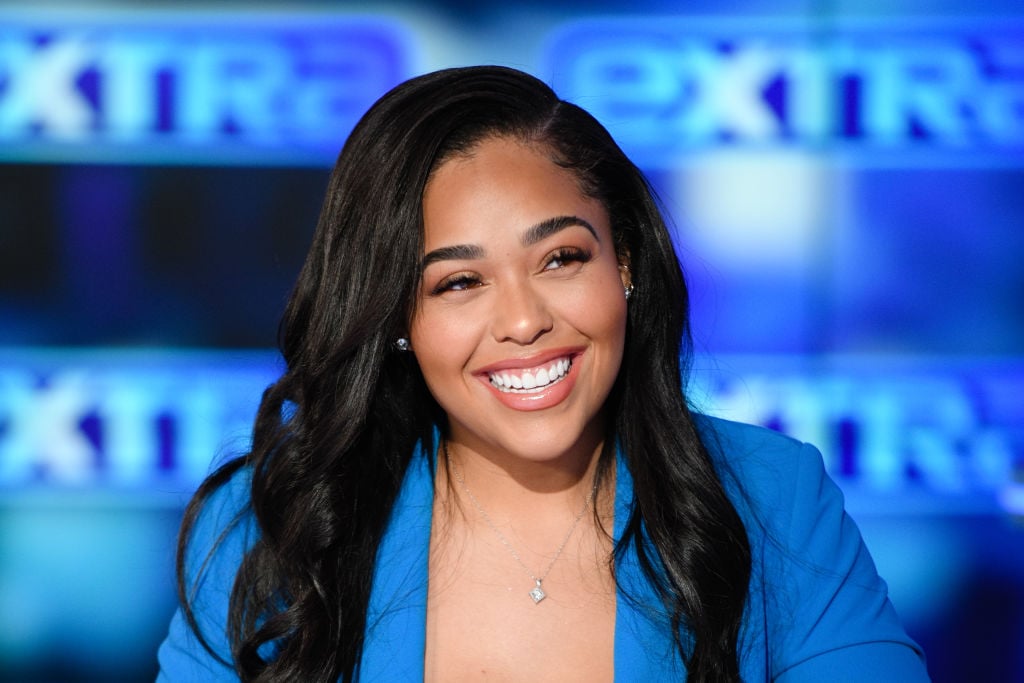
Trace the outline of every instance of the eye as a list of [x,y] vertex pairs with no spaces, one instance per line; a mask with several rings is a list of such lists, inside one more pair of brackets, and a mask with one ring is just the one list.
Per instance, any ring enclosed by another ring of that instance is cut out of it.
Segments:
[[551,253],[544,264],[543,270],[553,270],[563,268],[572,263],[587,263],[591,258],[591,251],[575,247],[562,247]]
[[431,294],[436,296],[451,291],[464,291],[476,287],[481,283],[480,278],[475,275],[464,273],[458,273],[444,278],[432,289]]

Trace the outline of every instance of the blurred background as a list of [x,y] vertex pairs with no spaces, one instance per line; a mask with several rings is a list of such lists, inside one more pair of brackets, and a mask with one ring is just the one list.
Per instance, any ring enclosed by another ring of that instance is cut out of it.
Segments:
[[213,460],[244,451],[259,393],[281,370],[274,348],[277,321],[313,231],[330,167],[354,120],[387,89],[412,75],[448,66],[497,62],[531,71],[600,118],[649,176],[665,204],[691,285],[697,358],[691,390],[694,402],[709,413],[770,426],[820,446],[912,635],[925,647],[935,681],[1024,681],[1024,87],[1024,10],[1016,0],[831,0],[763,3],[722,0],[539,0],[511,3],[455,0],[444,2],[0,3],[0,681],[148,681],[156,674],[155,653],[172,611],[174,538],[182,506]]

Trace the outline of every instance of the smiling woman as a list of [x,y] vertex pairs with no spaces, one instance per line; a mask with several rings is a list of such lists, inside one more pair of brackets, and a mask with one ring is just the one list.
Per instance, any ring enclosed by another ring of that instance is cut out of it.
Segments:
[[[624,255],[617,255],[607,213],[601,202],[583,195],[573,173],[554,164],[543,150],[498,137],[478,144],[469,154],[449,160],[438,168],[424,191],[424,239],[427,262],[409,332],[414,354],[429,390],[447,415],[449,444],[461,451],[471,450],[507,470],[517,461],[543,461],[562,458],[591,462],[604,436],[601,412],[618,373],[623,352],[626,318]],[[456,258],[430,259],[437,253],[455,254]]]
[[[561,539],[591,505],[593,474],[606,432],[604,408],[621,366],[626,326],[626,254],[617,254],[607,211],[601,202],[583,194],[574,173],[555,164],[545,147],[496,136],[439,165],[424,191],[424,242],[428,260],[410,329],[411,346],[429,390],[448,418],[444,437],[447,459],[478,513],[477,517],[443,517],[443,533],[432,534],[426,658],[427,672],[441,681],[460,671],[467,679],[479,662],[491,662],[507,676],[523,676],[528,670],[507,653],[495,657],[495,643],[509,643],[509,632],[521,634],[517,650],[529,648],[531,677],[604,679],[612,669],[614,606],[610,581],[601,579],[610,549],[596,533]],[[536,602],[558,592],[540,615],[522,598],[533,587]],[[439,498],[438,512],[458,502],[445,492]],[[462,634],[483,630],[489,637],[467,643]],[[489,603],[496,608],[483,620],[476,606]],[[610,500],[599,508],[610,519]],[[514,564],[502,544],[516,551]],[[430,258],[439,252],[455,258]]]
[[527,74],[499,67],[476,67],[431,73],[402,84],[378,101],[355,128],[335,166],[314,241],[285,314],[281,342],[288,370],[264,393],[250,452],[220,468],[202,485],[186,512],[178,553],[180,607],[160,652],[162,680],[354,681],[381,680],[673,680],[710,681],[927,680],[921,653],[902,629],[856,528],[814,449],[765,430],[711,419],[689,411],[681,377],[689,354],[686,288],[669,236],[644,178],[595,119]]

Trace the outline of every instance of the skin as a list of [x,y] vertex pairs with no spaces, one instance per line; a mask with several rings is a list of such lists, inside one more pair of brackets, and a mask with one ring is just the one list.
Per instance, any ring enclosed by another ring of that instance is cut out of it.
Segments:
[[[544,148],[497,137],[483,141],[470,152],[447,161],[436,170],[424,193],[425,274],[410,327],[411,346],[430,390],[449,418],[449,452],[465,483],[532,572],[539,576],[550,562],[589,494],[604,432],[604,406],[621,365],[626,324],[624,288],[630,276],[615,248],[607,211],[601,202],[582,194],[574,174],[554,164]],[[425,673],[429,680],[611,680],[615,613],[614,588],[607,562],[611,545],[591,514],[585,514],[543,584],[550,598],[535,606],[525,594],[534,584],[443,466],[439,468],[431,542]],[[492,384],[491,373],[523,379],[555,364],[558,375],[572,361],[563,378],[531,392],[504,392]],[[610,528],[612,495],[601,491],[595,502],[605,528]]]
[[[602,409],[621,365],[626,323],[626,303],[623,290],[628,277],[615,250],[607,212],[600,202],[582,194],[573,174],[555,165],[544,151],[508,139],[485,140],[468,155],[453,158],[436,170],[424,193],[425,271],[410,330],[411,345],[430,391],[448,415],[452,452],[479,454],[533,490],[552,490],[552,469],[564,468],[578,478],[581,464],[590,462],[604,435]],[[566,379],[544,392],[526,395],[501,393],[488,382],[487,371],[545,366],[557,357],[571,357],[573,366]],[[531,227],[562,218],[563,227],[531,244],[524,244]]]

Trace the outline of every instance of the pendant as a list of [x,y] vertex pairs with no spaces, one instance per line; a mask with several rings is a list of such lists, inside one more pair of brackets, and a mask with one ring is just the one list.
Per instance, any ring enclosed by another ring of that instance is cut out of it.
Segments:
[[546,593],[542,590],[541,585],[541,579],[535,579],[536,585],[529,593],[529,595],[536,605],[546,598]]

